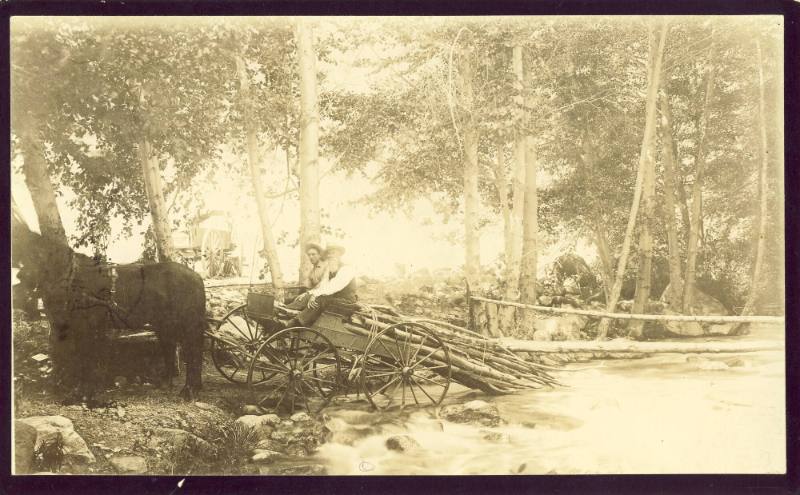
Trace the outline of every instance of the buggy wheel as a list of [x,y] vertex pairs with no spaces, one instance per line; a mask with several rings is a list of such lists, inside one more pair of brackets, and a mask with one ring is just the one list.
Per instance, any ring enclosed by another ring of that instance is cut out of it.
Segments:
[[[302,327],[296,327],[279,331],[265,340],[251,360],[247,376],[247,382],[253,395],[254,403],[263,407],[292,411],[298,409],[314,414],[324,408],[337,393],[339,387],[340,359],[336,348],[324,335],[313,329]],[[265,375],[267,379],[258,379]]]
[[370,341],[365,349],[361,374],[361,388],[374,408],[381,410],[396,407],[403,408],[407,406],[438,406],[443,400],[449,388],[451,372],[451,364],[448,348],[431,329],[417,323],[400,323],[389,326],[379,333]]
[[[261,323],[247,314],[247,305],[242,305],[229,312],[218,325],[216,330],[210,334],[211,340],[211,357],[214,365],[221,375],[231,382],[241,384],[247,383],[247,376],[249,363],[255,353],[264,341],[267,335],[267,328]],[[268,379],[268,374],[256,374],[256,381]]]

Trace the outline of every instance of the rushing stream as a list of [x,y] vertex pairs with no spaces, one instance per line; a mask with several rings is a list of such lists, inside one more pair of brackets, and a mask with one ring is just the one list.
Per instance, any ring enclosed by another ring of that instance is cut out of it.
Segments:
[[[332,475],[395,474],[480,474],[663,473],[777,473],[785,471],[785,432],[784,357],[782,351],[718,355],[663,354],[637,360],[610,360],[571,364],[556,374],[566,386],[491,398],[455,385],[444,404],[480,399],[496,404],[506,424],[495,428],[447,422],[436,418],[431,410],[378,414],[350,404],[327,409],[334,437],[320,448],[314,459]],[[421,446],[414,451],[400,452],[387,449],[385,440],[394,435],[409,435]]]

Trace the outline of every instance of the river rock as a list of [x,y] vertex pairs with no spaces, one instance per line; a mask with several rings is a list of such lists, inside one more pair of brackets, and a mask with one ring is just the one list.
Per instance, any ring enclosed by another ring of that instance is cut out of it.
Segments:
[[266,449],[254,449],[253,454],[251,461],[263,464],[269,464],[275,461],[275,459],[281,457],[283,454],[280,452],[275,451]]
[[419,444],[414,438],[407,435],[396,435],[388,438],[385,442],[386,447],[390,450],[393,450],[401,452],[406,452],[415,450],[421,447]]
[[251,415],[245,415],[236,419],[236,423],[248,428],[251,428],[255,431],[258,438],[263,439],[269,438],[274,429],[274,419],[271,417],[277,415],[263,415],[259,416]]
[[290,417],[291,421],[296,422],[307,422],[312,420],[312,418],[305,412],[299,412],[294,414]]
[[442,409],[440,415],[447,420],[456,423],[476,423],[484,426],[495,427],[499,425],[504,421],[499,417],[499,412],[496,406],[481,400],[474,400],[463,404],[459,404],[447,406]]
[[733,358],[725,361],[725,365],[726,364],[730,367],[749,367],[749,363],[743,359],[741,358]]
[[325,466],[318,464],[303,464],[301,465],[271,466],[262,466],[259,470],[261,475],[279,475],[302,476],[322,476],[328,474]]
[[[732,323],[728,324],[719,324],[675,321],[661,322],[665,330],[675,335],[684,336],[692,336],[718,334],[725,335],[729,334],[736,325]],[[727,308],[718,300],[704,292],[695,286],[693,293],[694,295],[691,309],[691,313],[695,315],[729,315]],[[662,294],[660,301],[666,303],[670,293],[669,284]],[[662,314],[671,315],[679,315],[680,313],[665,308]]]
[[704,361],[700,361],[697,366],[701,370],[725,370],[730,368],[726,363],[719,361],[709,360]]
[[185,448],[190,448],[198,450],[202,455],[213,455],[215,449],[209,442],[187,431],[174,428],[157,428],[152,431],[151,435],[146,444],[148,448],[155,449],[170,447],[179,450]]
[[543,317],[534,319],[534,329],[533,340],[542,341],[567,340],[580,340],[581,332],[588,322],[588,318],[580,315],[565,314]]
[[264,414],[264,409],[259,406],[255,405],[246,405],[242,407],[242,414],[246,415],[250,415],[259,416]]
[[62,416],[36,416],[18,420],[36,429],[37,433],[36,446],[46,442],[54,441],[57,436],[60,436],[63,444],[64,458],[67,463],[81,464],[88,463],[94,463],[96,460],[94,456],[83,439],[75,432],[72,421]]
[[18,420],[14,422],[14,474],[30,474],[33,470],[34,452],[37,436],[37,430],[33,426]]
[[507,443],[510,441],[510,437],[507,433],[499,432],[495,431],[481,430],[481,433],[483,433],[483,439],[493,442],[502,443]]
[[120,474],[142,474],[147,472],[148,467],[145,458],[138,456],[114,456],[109,461],[116,472]]
[[198,401],[194,403],[195,406],[202,410],[209,411],[220,411],[220,409],[216,406],[203,402]]

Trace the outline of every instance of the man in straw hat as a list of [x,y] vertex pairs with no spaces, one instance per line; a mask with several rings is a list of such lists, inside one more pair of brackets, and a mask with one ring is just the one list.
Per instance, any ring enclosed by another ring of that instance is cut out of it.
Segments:
[[301,312],[287,324],[287,327],[302,326],[308,327],[313,324],[325,308],[333,304],[354,304],[357,300],[357,287],[355,271],[352,266],[344,264],[341,259],[345,251],[343,247],[336,245],[328,245],[323,254],[327,268],[318,286],[308,291],[308,297],[304,298],[303,303],[305,307],[299,308]]
[[323,257],[323,248],[318,244],[311,242],[306,244],[305,251],[306,255],[311,263],[311,267],[309,271],[303,278],[301,282],[303,286],[308,290],[315,288],[319,285],[323,278],[326,267],[326,263]]

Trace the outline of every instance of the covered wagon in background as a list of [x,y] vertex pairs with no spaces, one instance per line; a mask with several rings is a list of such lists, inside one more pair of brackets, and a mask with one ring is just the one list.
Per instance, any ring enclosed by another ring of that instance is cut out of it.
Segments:
[[228,213],[224,211],[216,210],[199,215],[193,219],[187,232],[176,233],[174,240],[176,252],[196,271],[206,278],[235,277],[241,275],[241,256],[236,251],[237,245],[233,243],[233,226]]

